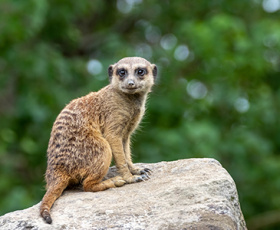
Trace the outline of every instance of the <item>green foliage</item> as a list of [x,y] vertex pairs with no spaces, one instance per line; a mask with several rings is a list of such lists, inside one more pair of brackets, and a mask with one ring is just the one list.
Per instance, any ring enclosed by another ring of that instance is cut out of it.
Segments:
[[[70,100],[101,88],[108,83],[106,67],[124,56],[141,56],[157,64],[159,69],[159,76],[154,91],[149,100],[147,112],[140,131],[134,137],[133,149],[135,161],[154,162],[195,157],[208,157],[217,158],[230,173],[236,182],[245,218],[250,218],[260,213],[280,209],[279,191],[280,187],[280,134],[279,130],[280,80],[279,75],[280,67],[280,35],[279,12],[267,13],[262,6],[262,2],[257,0],[245,1],[155,1],[127,0],[109,1],[62,1],[50,0],[12,1],[4,0],[0,3],[0,137],[0,214],[27,207],[41,200],[44,193],[43,177],[46,166],[46,151],[52,123],[59,112]],[[89,60],[100,61],[102,71],[95,70],[90,74]]]

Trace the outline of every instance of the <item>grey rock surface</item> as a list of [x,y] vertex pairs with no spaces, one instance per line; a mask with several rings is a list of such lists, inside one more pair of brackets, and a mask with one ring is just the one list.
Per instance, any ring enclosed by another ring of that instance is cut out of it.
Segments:
[[[94,193],[77,190],[67,190],[63,194],[55,203],[51,210],[53,222],[51,225],[46,224],[39,215],[39,203],[27,209],[13,212],[0,217],[0,229],[10,230],[11,229],[26,229],[33,230],[40,229],[44,230],[55,229],[135,229],[139,230],[144,229],[153,230],[158,229],[162,230],[167,229],[213,229],[217,230],[224,229],[230,230],[237,229],[247,229],[240,206],[237,192],[235,184],[233,180],[226,170],[221,166],[219,162],[213,159],[188,159],[169,162],[163,162],[152,164],[137,164],[138,166],[147,167],[154,170],[150,180],[144,182],[132,184],[128,184],[122,187]],[[116,174],[116,170],[113,166],[107,176],[110,177]]]

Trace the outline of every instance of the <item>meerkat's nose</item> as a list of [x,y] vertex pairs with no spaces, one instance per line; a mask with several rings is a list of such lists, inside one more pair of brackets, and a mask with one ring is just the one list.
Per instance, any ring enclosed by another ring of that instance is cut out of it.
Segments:
[[133,87],[135,86],[135,82],[134,81],[130,79],[130,81],[129,79],[127,83],[128,85],[128,86],[132,88]]

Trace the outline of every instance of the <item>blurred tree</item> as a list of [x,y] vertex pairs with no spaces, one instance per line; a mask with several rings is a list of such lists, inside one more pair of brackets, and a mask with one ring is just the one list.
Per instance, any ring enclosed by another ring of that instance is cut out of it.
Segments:
[[[136,161],[154,162],[194,157],[213,157],[220,161],[233,177],[236,182],[245,218],[250,219],[251,226],[258,228],[254,216],[264,214],[263,219],[269,220],[271,210],[280,210],[280,158],[279,106],[280,102],[279,78],[280,64],[280,45],[279,2],[273,0],[227,1],[164,1],[121,0],[72,1],[44,0],[14,1],[2,0],[0,4],[0,192],[0,214],[27,207],[41,200],[44,192],[43,176],[46,165],[46,150],[52,123],[59,112],[71,99],[84,95],[90,91],[95,91],[108,84],[106,66],[125,56],[141,56],[157,64],[160,71],[158,82],[150,99],[146,117],[139,132],[135,135],[134,150]],[[280,216],[276,221],[261,223],[275,224],[273,230],[280,227]]]

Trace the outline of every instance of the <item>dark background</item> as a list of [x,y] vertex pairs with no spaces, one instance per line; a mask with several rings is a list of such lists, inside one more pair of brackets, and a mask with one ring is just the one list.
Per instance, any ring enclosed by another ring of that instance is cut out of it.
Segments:
[[40,201],[44,193],[44,174],[46,166],[46,151],[52,124],[62,108],[71,100],[97,90],[108,84],[107,67],[125,56],[141,56],[158,65],[159,77],[148,102],[147,113],[140,129],[134,137],[133,151],[135,162],[151,162],[168,161],[186,158],[210,157],[219,160],[235,180],[238,189],[241,207],[247,222],[249,229],[280,229],[280,134],[279,129],[280,85],[280,2],[276,0],[231,0],[192,1],[180,0],[173,1],[161,0],[120,0],[116,1],[102,0],[89,1],[43,0],[16,1],[2,0],[0,4],[0,199],[0,215],[14,210],[26,208]]

